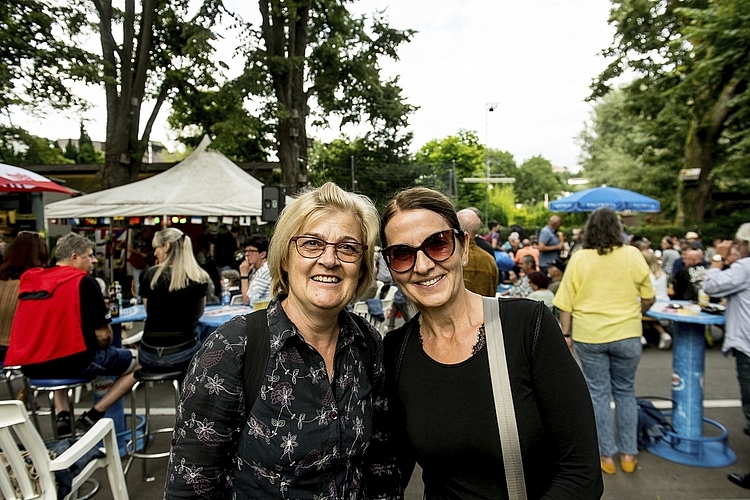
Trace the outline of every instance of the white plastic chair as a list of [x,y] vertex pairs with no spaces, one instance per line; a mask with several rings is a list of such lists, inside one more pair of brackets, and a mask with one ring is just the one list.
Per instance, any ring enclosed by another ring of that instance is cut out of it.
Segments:
[[[109,418],[102,418],[70,448],[52,461],[40,436],[29,420],[29,415],[20,401],[1,401],[0,406],[0,449],[9,463],[23,495],[18,497],[5,468],[0,466],[0,491],[5,499],[21,499],[40,498],[46,500],[56,500],[57,496],[54,471],[67,469],[103,439],[105,457],[91,460],[73,480],[71,493],[66,496],[65,500],[76,498],[78,490],[94,471],[102,467],[106,468],[114,500],[128,500],[129,498],[121,463],[113,421]],[[29,471],[18,447],[19,442],[27,452],[39,477],[36,481],[29,475]],[[35,495],[35,482],[38,482],[41,494]]]

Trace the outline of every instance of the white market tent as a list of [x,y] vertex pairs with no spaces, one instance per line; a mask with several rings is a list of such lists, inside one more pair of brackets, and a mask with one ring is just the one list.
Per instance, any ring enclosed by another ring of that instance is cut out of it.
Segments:
[[[207,135],[191,155],[170,169],[152,177],[133,183],[45,205],[45,218],[50,219],[97,217],[176,215],[199,216],[260,216],[262,212],[262,183],[244,171],[220,152],[207,150],[211,142]],[[286,204],[295,201],[290,197],[286,197]]]

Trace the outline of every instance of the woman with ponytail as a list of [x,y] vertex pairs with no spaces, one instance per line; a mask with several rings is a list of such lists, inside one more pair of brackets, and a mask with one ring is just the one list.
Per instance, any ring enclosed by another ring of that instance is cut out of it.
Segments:
[[141,276],[140,292],[147,315],[144,332],[139,349],[139,359],[144,368],[150,371],[162,371],[183,370],[187,367],[193,355],[199,348],[195,330],[196,322],[203,313],[209,278],[208,274],[201,268],[194,257],[191,238],[177,228],[167,228],[155,233],[152,244],[158,263]]

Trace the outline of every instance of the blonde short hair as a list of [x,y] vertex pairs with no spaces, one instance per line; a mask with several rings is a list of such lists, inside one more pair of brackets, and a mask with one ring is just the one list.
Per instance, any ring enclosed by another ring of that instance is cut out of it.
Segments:
[[358,220],[363,241],[368,246],[360,260],[362,274],[359,280],[355,296],[359,296],[367,290],[374,278],[374,249],[379,227],[379,216],[377,210],[371,200],[365,196],[345,191],[329,181],[318,188],[306,191],[294,202],[284,208],[277,221],[273,236],[270,241],[268,265],[271,278],[271,288],[273,297],[289,294],[289,283],[287,271],[291,249],[291,238],[297,235],[310,222],[322,216],[342,213],[353,216]]

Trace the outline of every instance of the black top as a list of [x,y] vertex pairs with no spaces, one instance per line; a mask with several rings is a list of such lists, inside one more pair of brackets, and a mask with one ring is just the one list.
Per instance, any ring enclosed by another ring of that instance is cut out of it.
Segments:
[[187,287],[179,290],[169,292],[169,284],[171,277],[170,269],[165,269],[154,288],[151,287],[151,280],[157,268],[153,267],[141,276],[140,295],[147,300],[147,315],[142,342],[152,347],[166,347],[180,345],[195,338],[195,325],[200,315],[201,299],[206,296],[207,284],[190,281]]
[[[94,331],[111,323],[108,308],[104,302],[98,282],[91,276],[86,275],[82,278],[79,285],[80,300],[81,322],[83,336],[87,350],[81,353],[34,365],[27,365],[23,367],[23,371],[26,376],[34,378],[49,378],[53,377],[72,378],[79,376],[82,371],[89,366],[96,350],[100,348]],[[49,326],[54,332],[54,325]]]
[[[394,395],[395,361],[405,333],[405,327],[388,334],[385,340],[389,398],[394,408],[394,432],[400,435],[402,478],[408,481],[415,460],[422,468],[427,499],[495,499],[508,498],[490,379],[486,346],[465,362],[446,366],[433,360],[423,351],[419,341],[419,315],[409,322],[412,328],[401,367],[397,390]],[[542,306],[543,318],[539,336],[534,347],[533,335],[538,302],[521,299],[505,299],[500,301],[506,353],[522,452],[528,498],[581,499],[599,499],[603,491],[593,410],[588,390],[580,370],[568,350],[556,321],[548,309]]]

